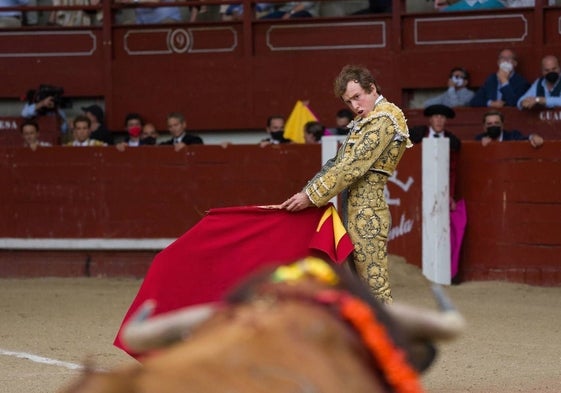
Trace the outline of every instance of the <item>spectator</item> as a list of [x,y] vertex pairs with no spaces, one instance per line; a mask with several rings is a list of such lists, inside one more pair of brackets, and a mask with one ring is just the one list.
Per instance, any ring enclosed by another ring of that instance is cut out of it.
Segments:
[[392,13],[392,0],[368,0],[369,5],[367,8],[354,12],[353,15],[358,15],[378,13]]
[[325,127],[320,123],[316,121],[310,121],[305,124],[304,129],[304,136],[306,144],[313,144],[320,143],[322,137],[325,133]]
[[[22,11],[0,11],[0,28],[6,28],[21,27],[22,23]],[[0,7],[14,7],[25,6],[29,4],[29,0],[0,0]]]
[[90,118],[84,115],[80,115],[75,118],[73,122],[73,130],[72,128],[73,141],[67,143],[66,146],[76,146],[74,147],[91,146],[97,147],[100,146],[107,146],[107,144],[98,140],[91,138],[92,131],[91,128],[91,122]]
[[349,131],[347,127],[350,122],[354,119],[353,112],[348,109],[345,108],[338,110],[335,117],[336,127],[330,130],[332,134],[337,135],[347,135]]
[[543,57],[541,64],[542,76],[534,81],[530,87],[520,98],[517,105],[519,109],[531,109],[536,107],[541,108],[551,108],[561,106],[561,87],[560,76],[561,70],[558,58],[552,55],[547,55]]
[[270,136],[260,141],[260,146],[263,147],[272,144],[277,144],[292,143],[292,140],[288,139],[284,137],[284,132],[285,118],[281,115],[271,115],[267,120],[267,124],[266,131]]
[[26,119],[30,119],[42,116],[55,116],[57,121],[61,125],[59,126],[61,134],[66,134],[68,130],[67,116],[60,106],[60,102],[61,96],[56,94],[52,87],[53,86],[41,85],[38,90],[29,90],[27,93],[27,100],[21,112],[21,116]]
[[141,138],[142,131],[144,122],[141,116],[137,113],[130,113],[126,115],[125,122],[125,128],[128,134],[124,141],[117,144],[116,146],[119,151],[124,151],[127,146],[136,147],[146,145],[154,145],[156,141],[152,138]]
[[160,145],[173,145],[176,151],[183,149],[186,145],[197,144],[203,144],[202,139],[198,136],[190,134],[186,132],[186,121],[184,115],[177,112],[173,112],[167,115],[167,122],[168,130],[171,134],[172,138],[160,143]]
[[291,2],[287,2],[278,6],[275,10],[263,16],[261,19],[284,19],[295,18],[312,17],[317,15],[316,5],[314,1],[295,1]]
[[435,8],[436,8],[442,11],[466,11],[486,9],[493,9],[504,8],[504,4],[499,0],[435,0]]
[[[164,6],[152,8],[142,7],[135,7],[136,19],[136,24],[152,24],[175,23],[181,22],[182,18],[181,15],[181,11],[179,7]],[[125,4],[137,4],[142,3],[149,4],[162,3],[166,4],[175,2],[172,0],[117,0],[117,2]],[[191,8],[190,21],[194,21],[197,18],[198,8]]]
[[510,49],[502,49],[497,60],[498,68],[496,73],[491,74],[477,92],[470,102],[470,106],[477,107],[482,107],[501,108],[505,106],[516,106],[519,99],[529,87],[529,82],[515,71],[517,64],[516,54]]
[[52,146],[52,144],[47,142],[41,141],[39,139],[39,126],[35,121],[31,120],[25,120],[20,126],[20,131],[22,135],[24,142],[24,146],[30,148],[34,151],[39,147],[45,147]]
[[[231,4],[229,5],[221,5],[220,8],[221,20],[238,20],[242,17],[243,13],[243,4]],[[254,11],[257,17],[263,16],[265,12],[270,11],[273,7],[273,5],[266,3],[255,3]]]
[[442,105],[431,105],[424,109],[424,116],[428,117],[428,125],[417,126],[410,129],[410,139],[414,144],[418,144],[422,142],[424,138],[436,138],[443,137],[449,139],[450,149],[449,187],[450,195],[450,210],[454,211],[456,207],[455,197],[456,169],[458,156],[461,146],[461,140],[451,132],[445,129],[446,121],[455,117],[455,113],[452,108]]
[[528,136],[523,135],[520,131],[516,130],[508,131],[504,129],[504,116],[501,112],[494,110],[485,113],[483,117],[483,126],[484,132],[475,137],[476,140],[480,140],[483,146],[486,146],[494,141],[500,142],[505,141],[513,141],[528,140],[532,147],[537,148],[541,147],[543,144],[543,138],[537,134],[531,134]]
[[[48,25],[67,26],[85,26],[98,25],[102,24],[102,11],[82,10],[57,10],[52,12],[49,14]],[[52,6],[80,6],[99,5],[101,0],[52,0]],[[38,0],[30,0],[34,2]]]
[[449,107],[468,106],[475,93],[467,88],[469,81],[469,74],[464,68],[458,67],[453,67],[448,80],[448,87],[447,91],[440,95],[432,98],[425,101],[424,106],[425,107],[438,104],[445,105]]
[[103,125],[104,117],[104,112],[102,108],[98,105],[94,104],[86,107],[81,107],[84,113],[90,120],[92,132],[90,138],[96,140],[101,141],[108,145],[113,145],[113,136],[109,130]]
[[159,134],[154,124],[150,123],[147,123],[142,127],[142,131],[140,136],[141,140],[144,140],[144,144],[147,145],[153,145],[157,144],[157,139],[158,141]]
[[[503,3],[504,1],[506,7],[512,8],[519,7],[534,7],[535,5],[535,0],[503,0]],[[547,0],[547,4],[551,6],[556,4],[556,0]]]

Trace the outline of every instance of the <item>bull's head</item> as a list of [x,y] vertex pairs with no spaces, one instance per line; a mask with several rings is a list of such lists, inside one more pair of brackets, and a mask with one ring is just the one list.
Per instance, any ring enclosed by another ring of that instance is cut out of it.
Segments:
[[[341,304],[347,299],[354,299],[367,306],[376,320],[385,326],[391,341],[404,350],[411,365],[418,370],[425,370],[434,359],[435,352],[433,342],[451,339],[461,334],[465,324],[463,317],[457,312],[440,287],[433,287],[434,294],[440,307],[439,311],[420,309],[402,304],[382,305],[373,298],[366,287],[346,271],[313,258],[308,258],[291,265],[278,267],[253,276],[231,293],[227,300],[227,304],[240,304],[257,298],[274,296],[300,298],[307,301],[311,300],[324,307],[329,307],[340,313]],[[128,325],[123,329],[122,340],[131,351],[142,353],[183,339],[201,323],[225,306],[220,304],[207,304],[188,308],[148,318],[154,307],[154,303],[146,303]]]
[[[364,285],[344,270],[315,259],[308,258],[291,265],[276,267],[251,277],[220,304],[208,304],[175,311],[150,318],[155,304],[147,302],[123,329],[121,338],[128,348],[138,353],[159,349],[156,354],[146,357],[140,365],[102,373],[89,371],[65,393],[128,393],[147,392],[174,393],[186,391],[197,393],[249,392],[313,392],[336,393],[351,391],[358,393],[399,392],[421,392],[417,371],[428,367],[435,355],[433,343],[437,340],[454,338],[463,330],[464,322],[439,289],[434,290],[443,311],[422,310],[398,304],[385,306],[373,299]],[[308,359],[308,367],[301,363],[301,357]]]

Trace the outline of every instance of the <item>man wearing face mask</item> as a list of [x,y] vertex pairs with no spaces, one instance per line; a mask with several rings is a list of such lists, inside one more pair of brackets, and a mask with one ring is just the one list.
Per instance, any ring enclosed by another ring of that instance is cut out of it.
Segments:
[[531,109],[535,107],[540,108],[551,108],[561,106],[561,89],[560,76],[561,70],[558,58],[552,55],[546,55],[542,60],[542,77],[538,78],[518,101],[518,109]]
[[450,77],[448,81],[448,89],[445,93],[425,101],[424,106],[425,107],[438,104],[450,107],[465,106],[469,104],[475,93],[467,88],[469,80],[469,74],[464,68],[458,67],[454,67],[450,73]]
[[147,138],[141,139],[140,137],[141,133],[144,122],[141,116],[137,113],[130,113],[126,115],[125,122],[125,128],[128,134],[124,141],[116,144],[116,148],[120,151],[124,151],[128,147],[134,147],[146,145],[155,145],[156,141],[154,138],[146,139]]
[[515,69],[518,63],[514,51],[510,49],[503,49],[499,54],[497,63],[498,67],[497,72],[490,75],[488,77],[472,99],[469,105],[473,107],[482,107],[501,108],[505,106],[516,106],[519,98],[525,93],[530,84],[526,79],[515,71]]
[[271,115],[267,120],[267,124],[266,131],[269,135],[269,137],[260,141],[260,146],[263,147],[272,144],[277,144],[292,143],[292,140],[284,137],[284,132],[285,120],[283,116],[279,115]]
[[532,147],[537,148],[543,145],[543,138],[537,134],[531,134],[528,136],[523,135],[520,131],[516,130],[508,131],[503,128],[504,122],[504,117],[501,112],[493,110],[486,112],[483,116],[483,126],[484,132],[475,137],[476,140],[480,140],[483,146],[486,146],[494,141],[498,142],[507,141],[515,141],[528,140],[532,146]]

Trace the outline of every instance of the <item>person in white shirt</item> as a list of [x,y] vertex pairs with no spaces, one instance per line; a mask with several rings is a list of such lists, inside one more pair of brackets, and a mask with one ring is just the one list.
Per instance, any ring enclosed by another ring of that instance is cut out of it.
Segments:
[[107,144],[98,140],[92,139],[90,138],[91,132],[91,122],[89,118],[83,115],[80,115],[75,118],[73,122],[73,128],[72,133],[74,140],[68,143],[64,146],[84,147],[97,146],[107,146]]

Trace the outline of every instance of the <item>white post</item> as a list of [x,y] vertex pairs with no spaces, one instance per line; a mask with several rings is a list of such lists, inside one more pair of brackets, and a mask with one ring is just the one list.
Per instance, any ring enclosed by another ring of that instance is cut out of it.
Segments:
[[[345,140],[345,136],[330,135],[326,136],[323,136],[321,140],[321,146],[322,150],[321,152],[322,166],[330,159],[336,156],[339,147],[339,143]],[[333,204],[336,209],[338,209],[338,199],[339,198],[335,197],[330,200]]]
[[448,138],[425,138],[422,143],[422,269],[424,276],[435,283],[449,285],[451,280],[450,220],[449,203],[449,168],[450,154]]

